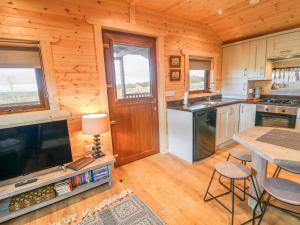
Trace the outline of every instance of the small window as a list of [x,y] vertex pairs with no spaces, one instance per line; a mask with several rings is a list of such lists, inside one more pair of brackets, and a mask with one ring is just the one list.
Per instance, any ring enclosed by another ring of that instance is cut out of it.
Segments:
[[33,111],[44,110],[49,109],[49,105],[48,100],[41,60],[40,48],[38,43],[34,42],[17,42],[0,40],[0,114]]
[[194,57],[196,58],[190,58],[189,61],[189,91],[192,92],[208,92],[210,87],[210,83],[209,85],[210,80],[211,60],[198,58]]

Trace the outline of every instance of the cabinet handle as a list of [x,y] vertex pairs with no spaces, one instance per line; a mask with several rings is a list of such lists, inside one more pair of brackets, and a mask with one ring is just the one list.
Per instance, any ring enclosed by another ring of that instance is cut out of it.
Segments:
[[244,75],[246,78],[247,74],[247,68],[245,68],[244,71]]

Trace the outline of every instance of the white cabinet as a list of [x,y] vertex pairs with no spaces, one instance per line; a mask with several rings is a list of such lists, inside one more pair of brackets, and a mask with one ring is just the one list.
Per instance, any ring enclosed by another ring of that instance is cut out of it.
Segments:
[[244,43],[225,47],[223,48],[222,67],[222,71],[223,79],[230,78],[238,78],[247,77],[247,71],[249,60],[249,42]]
[[265,37],[264,39],[262,39],[250,41],[249,48],[249,57],[248,76],[248,80],[262,80],[267,79],[266,70],[266,61],[267,41]]
[[238,98],[247,98],[247,93],[248,85],[247,78],[249,63],[249,46],[250,48],[249,42],[229,46],[223,48],[222,69],[222,84],[221,91],[223,95],[227,97]]
[[168,142],[169,152],[185,160],[190,163],[193,163],[193,113],[191,112],[182,111],[178,110],[169,109],[167,110],[168,124]]
[[298,108],[297,116],[296,125],[296,129],[300,129],[300,108]]
[[294,32],[280,35],[268,38],[267,41],[267,58],[282,57],[290,55],[299,55],[300,53],[300,31],[296,32]]
[[243,131],[251,128],[255,126],[256,107],[256,104],[248,104],[242,103],[240,107],[240,118],[239,127],[239,131]]
[[217,108],[217,122],[216,141],[216,145],[219,145],[224,143],[232,139],[233,134],[237,132],[239,127],[239,109],[240,105],[239,104],[235,104],[235,105],[226,106]]

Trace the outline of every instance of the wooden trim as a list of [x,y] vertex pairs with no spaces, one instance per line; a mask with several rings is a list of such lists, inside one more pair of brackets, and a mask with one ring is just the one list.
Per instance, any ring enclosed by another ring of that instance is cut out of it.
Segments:
[[167,31],[153,28],[150,28],[142,25],[136,24],[131,24],[127,22],[111,22],[93,17],[89,16],[85,17],[86,22],[92,25],[96,25],[100,26],[103,29],[112,30],[121,32],[148,36],[150,37],[167,36]]
[[[100,104],[100,112],[102,112],[107,113],[109,118],[109,110],[108,99],[107,90],[108,86],[107,85],[106,74],[104,56],[104,49],[102,33],[102,26],[98,24],[94,24],[93,27],[94,40],[95,46],[95,50],[97,69],[99,81],[99,86],[100,92],[99,96]],[[106,151],[112,154],[113,153],[112,140],[111,131],[107,132],[103,135],[103,143],[105,147],[105,151]]]

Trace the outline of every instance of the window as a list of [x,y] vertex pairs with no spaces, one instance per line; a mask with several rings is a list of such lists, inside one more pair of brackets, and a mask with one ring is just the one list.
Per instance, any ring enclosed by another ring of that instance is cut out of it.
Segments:
[[21,112],[43,110],[49,109],[49,106],[42,67],[39,44],[35,42],[21,42],[0,40],[0,114]]
[[211,64],[211,60],[207,59],[203,59],[194,57],[189,58],[189,91],[192,92],[208,92],[210,87],[210,76]]
[[117,99],[129,99],[134,98],[147,97],[151,96],[150,59],[150,48],[148,48],[133,46],[117,44],[113,44],[114,60],[114,64],[117,94]]

